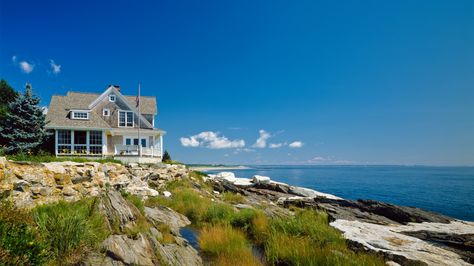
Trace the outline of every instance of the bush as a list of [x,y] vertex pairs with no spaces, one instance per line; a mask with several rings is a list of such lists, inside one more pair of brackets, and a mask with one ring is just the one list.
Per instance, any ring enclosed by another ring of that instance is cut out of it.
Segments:
[[39,228],[40,233],[47,243],[51,252],[55,258],[63,260],[65,258],[72,257],[74,252],[81,252],[81,248],[88,246],[95,247],[104,239],[110,235],[103,216],[96,212],[95,199],[88,199],[72,203],[60,202],[53,204],[36,207],[33,211],[35,220]]
[[14,208],[12,204],[7,202],[2,202],[0,205],[0,261],[2,265],[43,265],[47,260],[48,255],[46,245],[39,236],[38,232],[35,228],[31,216],[27,213],[21,210]]

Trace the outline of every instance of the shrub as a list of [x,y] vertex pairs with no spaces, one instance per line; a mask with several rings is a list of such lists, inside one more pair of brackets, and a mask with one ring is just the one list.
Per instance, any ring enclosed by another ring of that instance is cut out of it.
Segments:
[[2,202],[0,205],[0,261],[2,265],[41,265],[46,262],[48,256],[46,244],[41,239],[37,231],[34,226],[31,216],[27,213],[21,210],[14,208],[12,204],[7,202]]

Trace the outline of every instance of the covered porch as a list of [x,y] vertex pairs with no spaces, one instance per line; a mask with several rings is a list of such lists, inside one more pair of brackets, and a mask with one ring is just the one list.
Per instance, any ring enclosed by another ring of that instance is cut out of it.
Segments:
[[156,129],[143,129],[138,132],[138,130],[128,129],[55,129],[55,152],[56,156],[84,156],[91,157],[95,156],[108,157],[113,157],[125,161],[137,161],[130,158],[150,158],[148,159],[139,161],[154,162],[161,162],[163,151],[163,138],[164,132]]

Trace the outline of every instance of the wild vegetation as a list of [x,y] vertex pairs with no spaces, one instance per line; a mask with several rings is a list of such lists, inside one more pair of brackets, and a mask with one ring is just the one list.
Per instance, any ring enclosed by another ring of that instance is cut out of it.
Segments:
[[37,207],[30,211],[17,209],[9,202],[2,202],[0,208],[0,261],[7,265],[68,265],[78,263],[88,249],[98,249],[98,244],[110,234],[103,216],[97,211],[95,198],[91,198],[72,203],[61,202]]
[[59,162],[71,161],[73,162],[82,163],[89,162],[108,163],[108,162],[121,164],[121,161],[110,158],[99,158],[95,159],[79,157],[57,157],[49,153],[45,152],[40,152],[36,154],[30,154],[22,153],[7,155],[7,159],[15,161],[26,161],[36,163]]
[[[238,210],[229,203],[243,203],[246,197],[230,192],[223,193],[221,197],[223,201],[213,201],[204,190],[196,189],[197,185],[187,180],[180,180],[169,183],[166,188],[174,194],[171,198],[158,197],[149,199],[145,204],[149,206],[165,205],[187,216],[199,230],[199,242],[201,250],[210,257],[214,265],[260,265],[264,263],[271,265],[384,265],[383,259],[376,256],[363,253],[357,253],[349,250],[345,241],[338,231],[329,226],[327,214],[323,212],[312,210],[297,209],[294,216],[274,217],[269,217],[260,209],[244,209]],[[263,249],[265,256],[265,261],[260,261],[252,252],[252,246]],[[200,183],[199,187],[206,186]]]

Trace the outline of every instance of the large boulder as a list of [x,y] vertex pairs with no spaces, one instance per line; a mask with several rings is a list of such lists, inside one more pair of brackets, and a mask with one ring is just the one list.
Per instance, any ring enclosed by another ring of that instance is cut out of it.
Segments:
[[102,249],[106,251],[107,256],[114,260],[122,263],[126,265],[134,265],[151,266],[156,265],[153,260],[155,257],[154,249],[152,245],[148,239],[141,234],[138,234],[138,236],[135,240],[130,238],[125,235],[112,235],[107,238],[102,244]]
[[252,179],[253,183],[258,184],[269,184],[271,179],[269,178],[271,177],[266,176],[254,175]]

